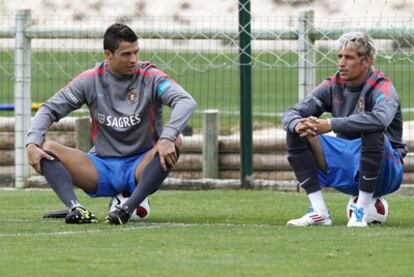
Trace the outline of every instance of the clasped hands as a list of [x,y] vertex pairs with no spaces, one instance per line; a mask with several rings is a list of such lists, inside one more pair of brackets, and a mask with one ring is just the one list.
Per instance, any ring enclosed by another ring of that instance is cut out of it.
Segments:
[[295,128],[295,132],[301,137],[311,138],[321,134],[326,133],[332,131],[332,126],[331,128],[330,120],[324,119],[320,119],[316,117],[312,116],[308,116],[310,117],[303,118],[296,124]]

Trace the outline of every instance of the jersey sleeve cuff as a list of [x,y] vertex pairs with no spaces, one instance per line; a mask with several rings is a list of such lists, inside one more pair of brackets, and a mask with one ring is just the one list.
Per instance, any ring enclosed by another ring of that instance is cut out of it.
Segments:
[[41,147],[41,144],[42,146],[44,142],[44,138],[41,136],[35,136],[31,135],[33,136],[29,136],[28,140],[25,146],[29,145],[30,144],[34,144],[40,147]]
[[177,136],[179,132],[175,129],[171,127],[165,126],[161,135],[160,138],[165,138],[172,141],[175,141]]
[[341,125],[342,127],[345,122],[345,119],[341,118],[331,118],[331,127],[333,132],[337,132],[341,130]]
[[299,119],[295,119],[291,121],[288,127],[289,131],[292,133],[296,133],[295,128],[295,127],[298,123],[301,120]]

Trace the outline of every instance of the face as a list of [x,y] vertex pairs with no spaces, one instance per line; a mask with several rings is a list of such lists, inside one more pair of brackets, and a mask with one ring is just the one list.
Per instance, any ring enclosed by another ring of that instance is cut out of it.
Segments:
[[138,54],[139,50],[138,41],[134,42],[130,42],[122,41],[119,45],[115,52],[113,53],[108,50],[105,50],[104,53],[106,59],[112,72],[118,75],[129,76],[135,74],[136,64],[138,60]]
[[367,74],[369,69],[372,64],[372,58],[368,57],[363,60],[360,57],[357,48],[353,47],[349,47],[347,48],[341,48],[338,52],[338,67],[341,78],[352,86],[358,85],[365,81]]

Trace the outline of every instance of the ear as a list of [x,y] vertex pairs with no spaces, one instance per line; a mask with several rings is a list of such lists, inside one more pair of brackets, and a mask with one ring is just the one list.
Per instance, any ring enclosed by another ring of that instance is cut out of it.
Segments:
[[104,55],[106,60],[108,61],[112,59],[113,55],[111,51],[107,49],[105,50],[104,51]]
[[367,62],[368,67],[372,65],[373,64],[373,60],[372,57],[366,57],[365,60],[366,64]]

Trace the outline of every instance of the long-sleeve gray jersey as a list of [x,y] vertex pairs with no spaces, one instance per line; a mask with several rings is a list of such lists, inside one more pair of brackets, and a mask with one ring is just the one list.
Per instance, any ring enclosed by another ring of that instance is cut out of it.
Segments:
[[[28,142],[41,146],[44,142],[48,129],[52,123],[58,121],[72,111],[79,108],[84,104],[88,106],[92,122],[92,136],[93,146],[91,152],[99,156],[110,157],[120,157],[133,155],[149,150],[159,138],[166,138],[174,141],[176,137],[184,128],[191,116],[196,106],[194,99],[180,86],[167,75],[148,62],[137,63],[135,75],[128,77],[117,76],[111,72],[106,61],[96,65],[96,67],[81,74],[74,79],[41,106],[33,120],[28,135]],[[162,105],[169,105],[172,109],[169,122],[162,128]]]
[[360,86],[356,88],[349,87],[340,77],[339,73],[337,73],[323,82],[309,95],[292,107],[287,110],[282,117],[282,121],[284,129],[294,133],[294,128],[301,118],[312,116],[318,117],[326,112],[332,114],[331,125],[334,132],[340,137],[350,139],[360,137],[362,132],[379,131],[384,131],[389,139],[392,146],[399,154],[402,158],[406,156],[408,150],[402,139],[402,130],[403,124],[399,97],[391,81],[381,72],[370,69],[367,80]]

